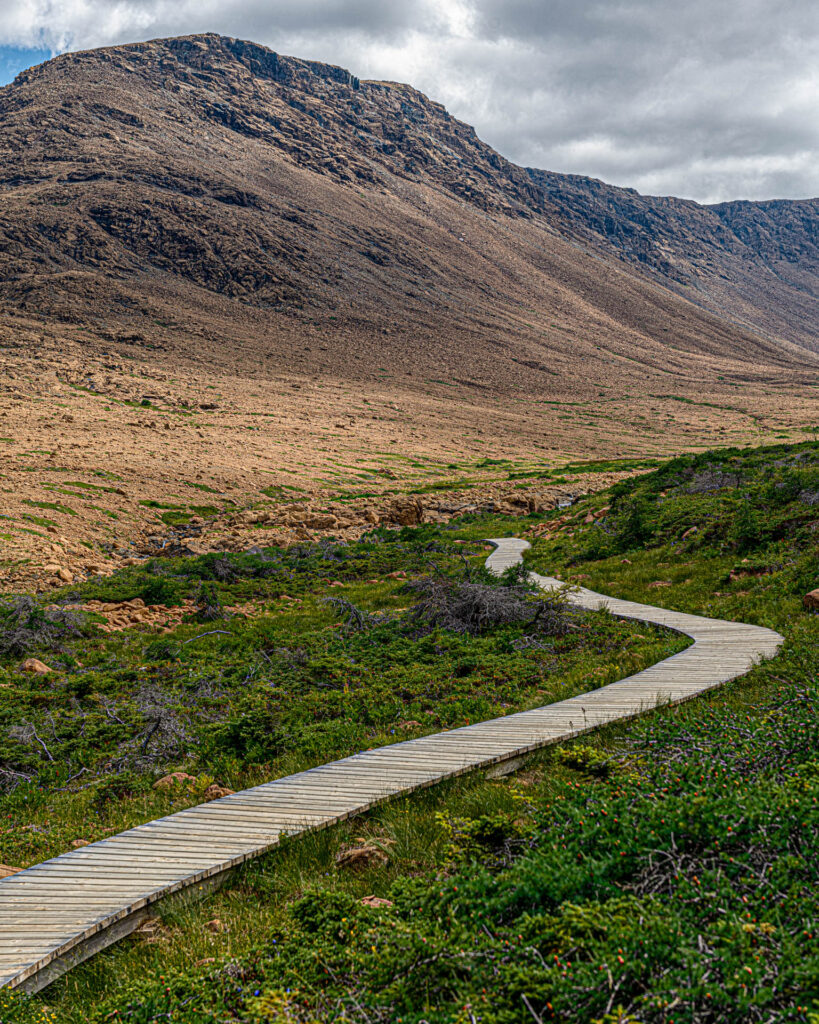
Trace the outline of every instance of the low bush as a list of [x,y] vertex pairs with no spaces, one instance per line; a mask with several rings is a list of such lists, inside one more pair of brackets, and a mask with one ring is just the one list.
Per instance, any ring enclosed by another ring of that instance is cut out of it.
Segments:
[[82,618],[73,612],[53,607],[44,607],[29,596],[0,599],[0,657],[20,657],[36,650],[47,650],[62,646],[65,642],[82,635]]

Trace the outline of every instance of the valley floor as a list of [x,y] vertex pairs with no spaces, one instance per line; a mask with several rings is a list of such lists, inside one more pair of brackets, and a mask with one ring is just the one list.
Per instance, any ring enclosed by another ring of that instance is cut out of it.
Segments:
[[0,584],[10,589],[37,591],[111,572],[129,558],[143,556],[170,538],[189,537],[191,551],[238,550],[255,543],[289,543],[330,534],[353,538],[378,521],[412,522],[392,507],[407,494],[423,501],[433,522],[473,508],[514,510],[531,502],[543,507],[614,483],[621,473],[648,468],[659,457],[726,444],[743,445],[812,437],[819,419],[819,390],[810,380],[773,372],[769,381],[753,380],[736,371],[706,384],[693,368],[689,377],[655,370],[597,385],[556,378],[548,393],[474,385],[453,378],[416,381],[385,372],[359,379],[239,372],[158,352],[150,358],[121,344],[114,350],[80,330],[18,321],[0,342]]

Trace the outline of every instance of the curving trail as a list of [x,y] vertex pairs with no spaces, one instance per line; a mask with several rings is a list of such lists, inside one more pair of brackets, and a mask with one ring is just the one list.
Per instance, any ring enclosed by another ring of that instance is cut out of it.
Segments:
[[[615,616],[664,625],[694,638],[691,647],[637,674],[585,694],[536,709],[368,751],[176,813],[55,858],[0,881],[0,984],[36,992],[83,960],[135,930],[157,900],[183,889],[217,884],[229,870],[274,848],[283,836],[327,827],[387,800],[476,769],[510,761],[546,745],[564,740],[604,724],[631,718],[661,704],[678,703],[746,673],[758,660],[774,656],[783,642],[781,635],[762,627],[700,617],[616,599],[582,589],[571,596],[572,603],[588,608],[607,607]],[[496,573],[520,561],[528,542],[507,538],[492,541],[496,548],[486,565]],[[542,588],[561,586],[560,580],[531,574]]]

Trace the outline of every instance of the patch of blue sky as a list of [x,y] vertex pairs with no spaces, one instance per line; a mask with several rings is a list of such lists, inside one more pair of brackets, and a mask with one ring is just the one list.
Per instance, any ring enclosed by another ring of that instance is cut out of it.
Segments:
[[0,86],[6,85],[14,79],[19,72],[51,58],[52,54],[50,50],[35,48],[25,48],[0,45]]

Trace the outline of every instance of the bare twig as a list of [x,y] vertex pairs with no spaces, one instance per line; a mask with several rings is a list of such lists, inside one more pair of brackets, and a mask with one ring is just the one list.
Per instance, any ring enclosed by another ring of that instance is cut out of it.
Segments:
[[188,639],[182,643],[184,645],[207,636],[217,634],[232,635],[229,631],[219,630],[213,630]]
[[41,746],[49,761],[53,762],[54,759],[45,743],[38,734],[35,727],[31,723],[24,721],[24,725],[30,730],[31,737]]
[[521,998],[534,1019],[538,1024],[543,1024],[542,1018],[536,1013],[529,1000],[527,996],[524,993]]

